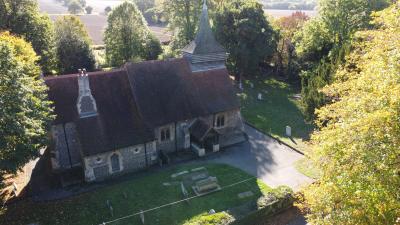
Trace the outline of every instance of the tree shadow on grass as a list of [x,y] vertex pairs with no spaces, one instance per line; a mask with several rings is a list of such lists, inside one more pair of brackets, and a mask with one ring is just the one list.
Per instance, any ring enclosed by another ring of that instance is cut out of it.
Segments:
[[[285,137],[285,126],[292,126],[292,138],[295,139],[309,140],[311,132],[313,131],[313,125],[309,124],[305,121],[304,116],[300,108],[300,104],[298,99],[293,99],[292,97],[296,92],[293,87],[286,83],[278,81],[273,78],[257,78],[259,79],[248,80],[244,82],[244,92],[240,94],[242,102],[242,113],[246,121],[257,127],[265,132],[281,137]],[[263,100],[257,100],[258,93],[263,93]]]

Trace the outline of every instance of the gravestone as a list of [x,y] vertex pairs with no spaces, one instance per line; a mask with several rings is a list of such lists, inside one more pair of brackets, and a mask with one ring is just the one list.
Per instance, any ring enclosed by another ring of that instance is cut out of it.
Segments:
[[208,177],[208,173],[206,172],[202,173],[198,173],[192,176],[191,177],[192,180],[194,181],[204,179]]
[[183,176],[181,175],[187,174],[190,172],[186,170],[184,171],[180,171],[182,172],[175,173],[171,175],[171,178],[177,178],[179,176]]
[[190,170],[192,171],[190,172],[195,172],[205,170],[207,169],[204,167],[198,167]]
[[286,126],[286,136],[291,137],[292,135],[292,130],[290,126]]
[[194,184],[196,185],[192,187],[196,195],[201,195],[216,191],[221,190],[220,186],[218,185],[218,181],[216,177],[208,177],[208,178],[201,180],[198,181]]
[[238,196],[240,199],[253,196],[255,194],[251,191],[247,191],[245,192],[239,193]]
[[250,86],[253,90],[254,87],[254,84],[250,82]]
[[262,93],[258,93],[257,99],[260,101],[264,99],[263,98]]
[[182,181],[181,183],[181,190],[184,197],[187,198],[188,197],[188,193]]
[[140,217],[142,224],[145,224],[145,219],[143,210],[141,210],[140,215]]

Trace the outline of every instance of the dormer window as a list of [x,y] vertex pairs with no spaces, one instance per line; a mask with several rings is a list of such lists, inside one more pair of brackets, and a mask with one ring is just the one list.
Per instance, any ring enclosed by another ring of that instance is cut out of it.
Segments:
[[163,142],[170,141],[171,139],[171,134],[170,127],[165,127],[167,128],[161,128],[160,131],[160,141]]
[[215,127],[220,128],[224,127],[225,125],[225,115],[221,114],[223,115],[217,115],[216,120]]

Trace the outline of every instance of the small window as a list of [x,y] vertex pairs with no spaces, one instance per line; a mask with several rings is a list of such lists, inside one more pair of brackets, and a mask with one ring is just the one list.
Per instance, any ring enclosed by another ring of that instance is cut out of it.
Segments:
[[160,132],[160,138],[161,142],[169,141],[171,138],[170,133],[170,129],[169,127],[167,128],[162,128]]
[[216,126],[217,128],[224,127],[225,125],[225,116],[223,115],[218,115],[216,121]]
[[120,166],[119,155],[115,154],[114,153],[111,157],[111,168],[113,173],[116,172],[120,171],[121,170]]

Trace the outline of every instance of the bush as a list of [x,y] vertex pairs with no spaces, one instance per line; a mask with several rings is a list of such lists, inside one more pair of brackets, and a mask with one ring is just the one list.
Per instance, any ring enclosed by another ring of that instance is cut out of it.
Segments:
[[257,210],[251,213],[243,218],[239,219],[232,223],[232,225],[240,225],[257,224],[261,224],[265,219],[270,217],[288,208],[293,204],[294,200],[293,195],[293,191],[289,187],[285,186],[279,186],[278,188],[274,189],[274,191],[266,195],[259,198],[256,203],[257,207]]
[[188,221],[187,221],[182,225],[226,225],[233,221],[234,220],[232,216],[225,212],[222,212],[218,213],[209,215],[207,214],[202,214],[193,218]]
[[112,9],[110,6],[109,6],[107,6],[104,11],[106,15],[113,10]]
[[91,14],[93,9],[93,7],[89,6],[88,5],[85,9],[85,10],[87,14]]

